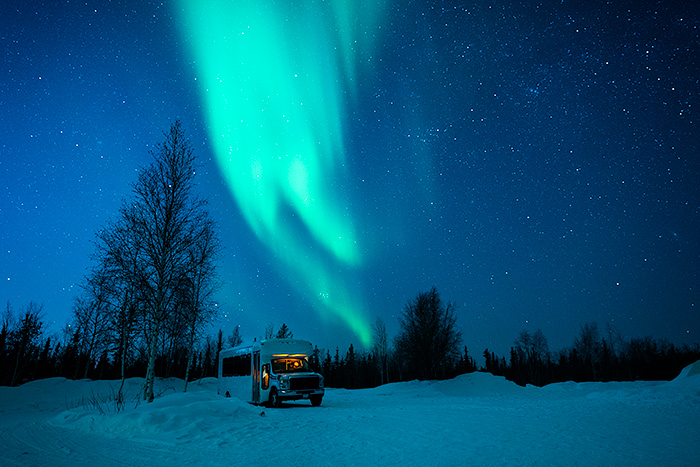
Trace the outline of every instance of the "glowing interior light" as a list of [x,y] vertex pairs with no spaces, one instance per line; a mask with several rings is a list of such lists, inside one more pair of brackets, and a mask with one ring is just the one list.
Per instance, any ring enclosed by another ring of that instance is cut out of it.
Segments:
[[221,171],[244,217],[259,239],[266,244],[280,261],[280,267],[305,296],[314,299],[321,318],[342,320],[356,333],[365,346],[370,342],[370,327],[362,301],[347,284],[347,273],[362,264],[360,243],[343,193],[338,189],[345,174],[344,167],[343,117],[347,109],[347,95],[356,96],[361,51],[369,49],[384,3],[369,0],[318,2],[291,0],[287,2],[247,0],[233,2],[229,0],[180,0],[183,36],[190,47],[197,68],[211,142]]

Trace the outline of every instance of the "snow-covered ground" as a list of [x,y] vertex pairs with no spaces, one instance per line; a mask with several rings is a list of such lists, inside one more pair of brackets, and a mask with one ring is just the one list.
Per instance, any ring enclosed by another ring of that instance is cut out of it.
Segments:
[[396,383],[365,390],[328,389],[322,405],[314,408],[304,401],[275,410],[217,396],[215,378],[190,383],[187,393],[182,393],[184,383],[178,379],[159,380],[156,388],[160,395],[152,404],[136,403],[142,379],[127,380],[129,400],[124,410],[116,414],[112,403],[100,403],[116,391],[118,382],[54,379],[32,382],[16,388],[0,387],[0,466],[166,466],[170,465],[333,466],[445,466],[464,465],[487,466],[700,466],[700,362],[695,363],[670,382],[554,384],[543,388],[519,387],[499,377],[481,373],[465,375],[446,381]]

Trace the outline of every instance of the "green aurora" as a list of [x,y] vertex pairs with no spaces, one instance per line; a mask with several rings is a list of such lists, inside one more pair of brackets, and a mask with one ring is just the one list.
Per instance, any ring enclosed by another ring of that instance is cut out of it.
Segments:
[[346,177],[343,118],[357,93],[356,85],[369,56],[384,7],[380,1],[285,1],[217,1],[181,0],[183,32],[194,58],[211,141],[220,169],[243,215],[259,240],[269,247],[282,271],[305,297],[312,298],[322,319],[342,319],[367,347],[372,337],[362,296],[356,292],[348,279],[363,262],[362,249],[344,193],[337,188]]

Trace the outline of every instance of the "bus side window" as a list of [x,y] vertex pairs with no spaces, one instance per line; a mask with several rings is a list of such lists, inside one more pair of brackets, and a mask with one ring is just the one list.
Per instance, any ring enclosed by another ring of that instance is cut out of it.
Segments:
[[222,364],[222,377],[230,377],[234,375],[234,358],[228,357],[229,358],[224,358]]
[[262,366],[262,378],[261,385],[263,390],[268,389],[269,385],[270,373],[270,364],[266,364]]

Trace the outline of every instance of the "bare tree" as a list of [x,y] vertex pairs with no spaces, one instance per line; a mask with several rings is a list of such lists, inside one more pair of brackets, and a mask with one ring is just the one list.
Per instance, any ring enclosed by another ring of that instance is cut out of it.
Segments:
[[401,330],[396,341],[396,349],[399,354],[411,367],[411,372],[421,379],[444,377],[447,369],[459,355],[459,348],[461,341],[461,332],[457,329],[453,303],[443,305],[437,291],[434,286],[430,291],[418,294],[416,298],[405,305],[400,321]]
[[6,303],[6,307],[4,312],[2,316],[2,325],[3,329],[9,330],[13,324],[14,320],[14,313],[9,299]]
[[380,384],[385,384],[388,380],[387,375],[388,351],[388,344],[386,327],[384,321],[378,316],[372,326],[373,334],[373,352],[380,371]]
[[123,392],[126,376],[126,366],[135,337],[137,326],[137,319],[140,313],[139,301],[134,287],[129,282],[121,282],[120,286],[117,290],[116,298],[117,302],[111,317],[111,323],[114,333],[116,348],[116,354],[119,362],[121,383],[117,394],[119,403],[123,402]]
[[593,322],[594,323],[587,323],[582,326],[581,327],[579,335],[574,342],[574,348],[579,356],[585,364],[590,365],[592,372],[593,380],[598,381],[597,377],[596,366],[599,360],[601,347],[601,343],[597,323]]
[[43,324],[41,320],[43,315],[43,307],[31,301],[26,308],[22,317],[17,324],[17,327],[9,333],[8,340],[14,354],[15,363],[10,385],[14,386],[21,380],[21,376],[25,367],[30,359],[32,353],[37,350],[37,344],[42,332]]
[[9,372],[9,365],[7,356],[8,352],[8,339],[12,326],[14,315],[9,299],[6,303],[6,308],[2,316],[2,327],[0,330],[0,384],[2,384],[6,373]]
[[[143,302],[140,292],[140,285],[137,279],[136,267],[140,262],[142,250],[141,243],[134,230],[129,223],[130,216],[122,216],[115,222],[98,232],[98,249],[96,256],[106,274],[111,278],[111,287],[113,307],[109,318],[113,341],[112,343],[120,369],[121,384],[117,395],[121,403],[123,396],[123,389],[125,381],[127,360],[134,345],[139,327],[139,318],[143,316]],[[121,213],[134,207],[125,205],[122,209]]]
[[185,393],[189,379],[189,373],[193,358],[195,345],[200,338],[204,326],[215,313],[216,308],[213,299],[213,294],[218,287],[216,280],[216,260],[221,249],[213,221],[203,214],[199,219],[198,226],[202,230],[189,250],[189,259],[182,287],[185,306],[180,308],[185,312],[187,351],[187,363],[185,379]]
[[[105,269],[99,266],[91,272],[83,286],[84,295],[75,299],[73,310],[73,318],[76,328],[80,334],[80,342],[79,357],[86,359],[83,378],[87,378],[89,369],[94,358],[107,348],[110,337],[110,319],[111,305],[110,301],[112,281]],[[76,366],[76,373],[80,367]]]
[[6,308],[2,315],[2,327],[0,331],[0,385],[11,383],[11,379],[6,382],[6,378],[9,378],[10,372],[10,335],[13,329],[14,323],[14,313],[9,300],[6,303]]
[[190,259],[190,253],[203,232],[203,227],[200,223],[204,212],[204,202],[197,198],[193,192],[196,168],[193,152],[182,131],[178,120],[166,135],[165,142],[157,145],[153,154],[155,162],[142,173],[134,189],[136,209],[129,211],[136,234],[143,243],[143,261],[138,264],[136,272],[145,302],[145,311],[148,346],[148,362],[144,392],[144,399],[150,402],[154,397],[153,390],[159,333],[166,316],[173,309],[177,289],[187,272]]
[[243,339],[241,335],[240,334],[240,326],[236,326],[232,332],[230,336],[228,336],[227,340],[229,344],[230,347],[235,347],[240,345],[243,343]]
[[532,384],[541,385],[541,375],[546,362],[550,359],[550,355],[547,340],[540,328],[539,329],[531,335],[526,331],[522,331],[514,343],[516,352],[521,363],[525,365],[528,371],[528,379]]
[[[185,137],[179,121],[176,121],[165,135],[165,141],[156,145],[152,155],[155,161],[142,171],[133,188],[133,199],[121,207],[119,221],[99,234],[103,252],[112,266],[118,269],[119,276],[131,286],[126,288],[132,300],[137,298],[145,336],[148,361],[144,389],[144,399],[150,402],[154,397],[153,391],[156,358],[158,354],[159,343],[167,318],[177,312],[177,307],[182,304],[183,288],[192,285],[197,247],[212,227],[205,208],[207,204],[194,194],[195,159],[189,143]],[[120,311],[134,317],[134,307],[120,307]]]

